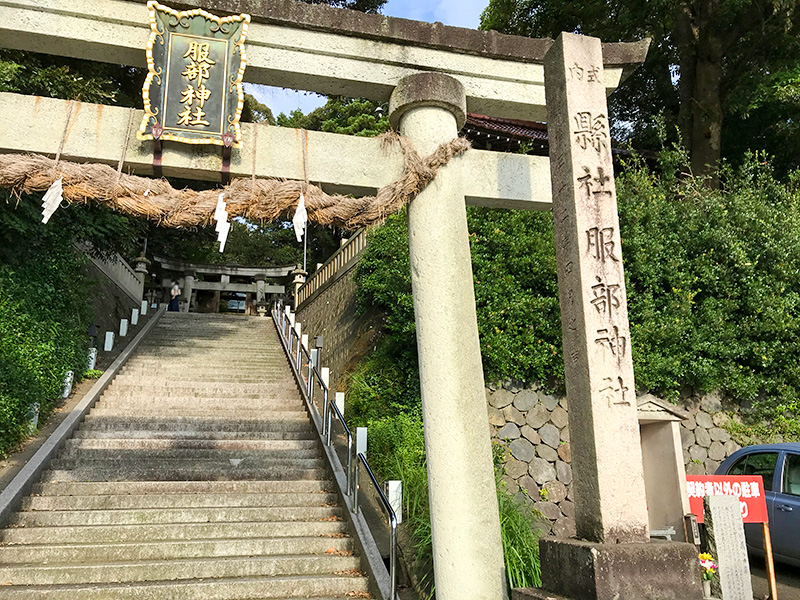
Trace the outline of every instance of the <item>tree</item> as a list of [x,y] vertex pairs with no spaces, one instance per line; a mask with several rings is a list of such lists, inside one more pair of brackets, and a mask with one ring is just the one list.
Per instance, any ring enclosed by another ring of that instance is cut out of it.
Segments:
[[241,117],[241,122],[264,123],[271,125],[276,125],[276,120],[270,108],[264,104],[259,102],[253,95],[245,93],[244,96],[244,102]]
[[368,100],[348,98],[339,96],[331,96],[324,106],[320,107],[305,115],[298,109],[288,115],[280,114],[276,123],[281,126],[323,131],[334,133],[369,137],[377,135],[389,129],[388,116],[380,105]]
[[313,4],[326,4],[330,6],[355,10],[367,13],[378,13],[387,0],[300,0],[306,3]]
[[[563,30],[598,36],[605,41],[629,41],[649,36],[654,40],[646,61],[612,98],[611,107],[615,115],[614,134],[619,138],[628,138],[641,146],[655,148],[656,135],[651,116],[662,112],[668,125],[676,126],[691,157],[691,168],[697,175],[711,174],[723,156],[739,160],[746,148],[763,149],[777,155],[784,151],[786,137],[798,132],[800,43],[800,4],[795,0],[654,0],[646,3],[635,0],[588,0],[579,4],[557,0],[492,0],[482,16],[481,28],[534,37],[554,37]],[[788,165],[800,163],[800,153],[793,144]]]

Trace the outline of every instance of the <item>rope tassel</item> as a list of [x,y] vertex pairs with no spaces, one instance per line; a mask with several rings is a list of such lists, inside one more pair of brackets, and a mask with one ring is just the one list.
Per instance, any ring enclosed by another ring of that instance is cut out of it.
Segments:
[[[378,224],[407,204],[434,179],[439,170],[455,157],[464,153],[471,147],[465,138],[456,138],[439,146],[432,154],[421,158],[409,140],[395,133],[387,133],[382,136],[383,145],[399,144],[404,156],[404,171],[401,178],[381,188],[376,195],[357,198],[326,194],[320,187],[299,181],[287,180],[237,178],[221,190],[176,190],[166,180],[127,175],[104,164],[80,164],[60,160],[58,170],[63,179],[63,198],[70,203],[103,203],[125,214],[147,218],[165,226],[184,228],[209,225],[213,223],[220,192],[226,197],[225,209],[229,218],[240,217],[257,222],[268,222],[283,218],[292,219],[302,192],[310,223],[350,230]],[[0,158],[0,187],[13,189],[16,194],[47,190],[53,184],[54,160],[39,155],[3,154]]]

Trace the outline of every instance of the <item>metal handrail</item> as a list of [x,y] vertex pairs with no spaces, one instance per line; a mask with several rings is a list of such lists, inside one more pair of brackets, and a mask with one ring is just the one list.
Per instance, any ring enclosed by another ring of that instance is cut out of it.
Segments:
[[[317,367],[311,359],[310,353],[302,343],[302,339],[286,317],[286,313],[282,309],[282,300],[276,303],[277,310],[272,312],[275,318],[275,311],[280,317],[280,333],[288,345],[288,352],[290,360],[294,360],[294,366],[299,376],[306,387],[306,394],[309,398],[309,401],[313,403],[314,381],[314,375],[323,393],[323,412],[322,416],[323,434],[327,433],[329,388],[325,383]],[[307,377],[303,378],[303,365],[302,360],[304,354],[309,368]],[[294,339],[297,339],[297,349],[294,345]],[[288,324],[288,334],[285,328]]]
[[397,518],[395,513],[367,462],[366,458],[363,453],[358,453],[354,476],[353,502],[354,512],[358,515],[358,506],[359,474],[358,461],[362,464],[366,471],[370,481],[377,492],[381,507],[389,520],[390,528],[391,532],[390,537],[389,562],[390,588],[392,595],[392,600],[394,600],[396,587],[396,557],[397,535]]
[[[303,391],[309,402],[310,407],[316,408],[313,399],[314,377],[323,392],[323,410],[321,422],[321,437],[327,447],[332,447],[332,422],[334,415],[341,424],[345,434],[347,446],[346,497],[351,499],[353,513],[357,515],[359,511],[358,488],[358,462],[364,465],[372,486],[376,489],[382,509],[388,517],[391,530],[389,555],[389,567],[391,600],[395,600],[397,568],[396,562],[397,528],[397,518],[394,511],[376,479],[363,453],[358,453],[356,460],[352,460],[355,452],[353,435],[337,405],[329,396],[329,390],[309,352],[302,344],[302,339],[290,322],[283,307],[283,302],[279,300],[274,305],[272,315],[296,376],[305,386]],[[303,354],[308,359],[307,378],[303,376]],[[293,344],[297,338],[297,349]]]
[[347,490],[348,495],[352,495],[354,487],[352,473],[352,458],[354,447],[352,434],[350,429],[346,424],[344,418],[335,402],[331,402],[327,412],[326,444],[330,447],[332,443],[332,438],[331,434],[332,428],[332,415],[335,415],[343,427],[346,436],[347,444],[347,468],[346,472]]

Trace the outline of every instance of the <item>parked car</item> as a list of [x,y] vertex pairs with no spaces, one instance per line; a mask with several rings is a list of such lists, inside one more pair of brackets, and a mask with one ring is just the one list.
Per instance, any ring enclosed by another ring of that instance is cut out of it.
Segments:
[[[800,443],[782,443],[776,444],[751,446],[740,449],[727,458],[716,471],[716,475],[761,475],[763,479],[769,522],[769,526],[775,560],[800,567]],[[763,556],[763,542],[761,524],[745,524],[745,533],[748,550],[755,555]]]

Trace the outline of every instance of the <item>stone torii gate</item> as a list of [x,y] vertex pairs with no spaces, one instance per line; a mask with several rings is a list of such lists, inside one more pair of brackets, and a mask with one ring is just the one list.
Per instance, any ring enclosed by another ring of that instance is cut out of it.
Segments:
[[[648,43],[601,44],[599,40],[566,34],[553,42],[455,28],[279,0],[198,0],[191,6],[176,1],[173,8],[201,7],[217,14],[247,12],[253,17],[248,34],[246,81],[389,102],[390,122],[424,154],[456,136],[468,111],[519,119],[550,120],[551,159],[474,150],[450,162],[408,208],[409,236],[428,470],[437,597],[443,600],[489,600],[505,598],[504,569],[488,429],[464,203],[519,209],[554,210],[575,480],[578,535],[589,541],[547,540],[541,544],[545,588],[575,598],[700,598],[699,582],[693,580],[694,548],[687,544],[649,544],[646,507],[629,338],[605,98],[644,57]],[[145,0],[76,0],[65,7],[61,0],[6,0],[0,7],[0,43],[6,47],[143,67],[149,27]],[[141,121],[141,111],[0,93],[0,151],[52,154],[60,147],[62,160],[119,163],[140,175],[152,174],[152,147],[130,135],[130,124]],[[242,149],[233,153],[230,174],[318,181],[328,192],[366,194],[398,177],[403,167],[400,152],[381,150],[376,140],[244,124]],[[167,144],[161,156],[164,175],[219,180],[220,161],[218,152]],[[647,572],[661,576],[658,587]],[[552,164],[552,195],[547,183]]]

